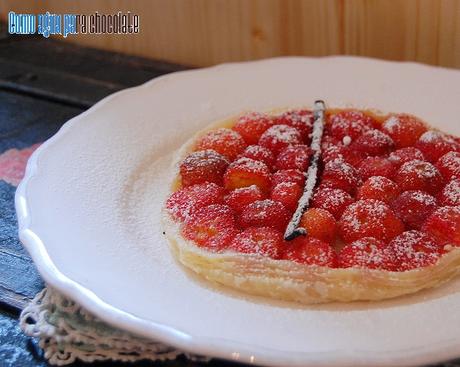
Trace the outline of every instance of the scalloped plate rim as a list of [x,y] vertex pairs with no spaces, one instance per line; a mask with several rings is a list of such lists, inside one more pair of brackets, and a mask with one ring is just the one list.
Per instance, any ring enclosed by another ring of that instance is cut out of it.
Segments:
[[348,56],[335,56],[309,57],[293,56],[291,57],[278,57],[258,60],[226,63],[205,68],[180,71],[158,77],[138,86],[122,90],[107,96],[87,110],[69,120],[50,138],[37,148],[28,161],[25,174],[15,193],[15,205],[18,223],[20,240],[28,251],[42,276],[47,284],[78,303],[90,312],[111,325],[144,337],[163,342],[193,354],[203,355],[251,364],[276,366],[287,363],[293,366],[315,365],[319,366],[370,365],[394,365],[399,364],[414,365],[439,362],[459,356],[460,336],[455,340],[443,341],[438,344],[417,349],[384,351],[332,350],[326,352],[310,353],[306,352],[288,353],[223,339],[210,339],[187,334],[175,328],[142,319],[108,304],[91,291],[63,274],[56,266],[48,255],[45,244],[29,227],[30,219],[27,197],[27,189],[30,181],[39,171],[40,154],[56,141],[64,138],[86,115],[95,113],[101,106],[123,96],[185,74],[200,73],[228,68],[234,68],[243,65],[298,59],[318,60],[323,59],[334,59],[338,61],[345,59],[365,60],[371,63],[397,64],[429,70],[457,71],[453,69],[438,67],[407,61],[390,61],[366,57]]

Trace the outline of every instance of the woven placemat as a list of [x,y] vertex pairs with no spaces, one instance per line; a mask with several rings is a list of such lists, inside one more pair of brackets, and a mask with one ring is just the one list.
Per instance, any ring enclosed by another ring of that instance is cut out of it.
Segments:
[[115,361],[131,362],[143,360],[162,361],[175,359],[182,355],[194,361],[209,361],[209,358],[188,354],[162,343],[138,337],[127,332],[112,327],[96,318],[74,302],[64,297],[56,291],[49,287],[41,291],[23,311],[20,316],[20,325],[25,334],[39,339],[39,345],[44,351],[45,357],[50,364],[60,366],[70,364],[78,360],[85,362],[104,361],[110,360]]

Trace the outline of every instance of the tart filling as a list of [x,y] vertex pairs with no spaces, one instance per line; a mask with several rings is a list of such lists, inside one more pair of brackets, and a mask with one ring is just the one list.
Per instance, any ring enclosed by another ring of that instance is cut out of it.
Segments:
[[310,110],[291,110],[278,114],[246,113],[222,127],[216,126],[198,134],[186,143],[178,153],[174,167],[177,173],[164,208],[164,229],[179,262],[210,280],[253,294],[306,303],[385,299],[436,286],[450,279],[460,271],[460,139],[432,129],[416,117],[404,114],[379,115],[359,110],[329,110],[326,114],[317,184],[308,208],[301,217],[300,224],[307,234],[288,241],[283,236],[304,189],[306,174],[313,155],[310,145],[314,120]]

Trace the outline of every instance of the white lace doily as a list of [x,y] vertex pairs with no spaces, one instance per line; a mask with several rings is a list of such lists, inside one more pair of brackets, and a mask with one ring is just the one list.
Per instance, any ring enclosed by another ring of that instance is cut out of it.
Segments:
[[85,362],[108,360],[131,362],[141,360],[168,360],[175,359],[180,355],[184,355],[192,360],[209,361],[209,358],[201,357],[184,353],[162,343],[141,338],[124,331],[116,329],[97,319],[74,302],[64,297],[50,288],[44,288],[20,314],[20,325],[25,334],[29,336],[39,338],[39,345],[44,351],[45,357],[50,364],[60,366],[72,363],[78,359]]

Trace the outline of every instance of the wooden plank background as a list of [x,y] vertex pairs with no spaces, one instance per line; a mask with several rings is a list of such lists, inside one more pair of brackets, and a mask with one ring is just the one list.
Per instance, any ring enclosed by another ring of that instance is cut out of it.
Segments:
[[71,2],[58,0],[1,0],[0,5],[0,15],[5,19],[8,11],[39,13],[47,11],[58,13],[111,13],[131,11],[140,15],[140,35],[89,35],[69,36],[67,41],[89,46],[189,65],[203,66],[229,61],[247,60],[284,55],[305,55],[316,56],[336,54],[360,55],[395,60],[411,60],[437,65],[460,68],[460,0],[143,0],[139,1],[115,0],[109,2],[101,0],[76,0]]

